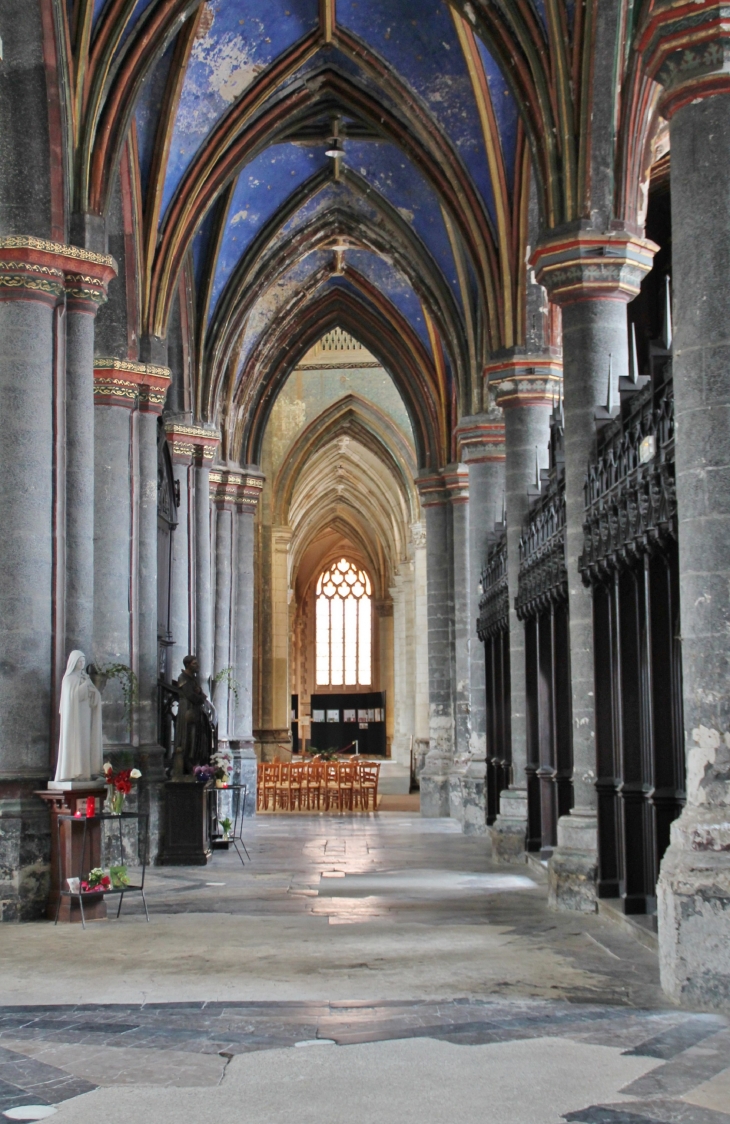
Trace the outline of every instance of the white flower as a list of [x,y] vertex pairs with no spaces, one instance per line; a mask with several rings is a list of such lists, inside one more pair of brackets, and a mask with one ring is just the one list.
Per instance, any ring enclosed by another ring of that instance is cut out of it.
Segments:
[[135,768],[131,770],[130,775],[131,779],[139,779],[142,775],[138,769]]
[[107,774],[113,771],[111,763],[107,762],[103,764],[103,771],[106,775]]

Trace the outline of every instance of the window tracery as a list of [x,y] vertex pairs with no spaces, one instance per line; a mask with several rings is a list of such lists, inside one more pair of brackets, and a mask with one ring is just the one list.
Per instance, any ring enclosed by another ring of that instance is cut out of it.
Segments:
[[354,686],[371,684],[372,587],[367,573],[343,557],[324,571],[319,577],[316,588],[316,678],[318,686]]

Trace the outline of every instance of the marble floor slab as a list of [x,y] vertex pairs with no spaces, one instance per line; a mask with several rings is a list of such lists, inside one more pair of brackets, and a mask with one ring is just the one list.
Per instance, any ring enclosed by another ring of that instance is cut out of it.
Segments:
[[551,913],[540,870],[495,865],[484,839],[463,836],[453,823],[392,814],[349,821],[332,817],[280,817],[252,822],[247,841],[252,860],[244,869],[232,854],[218,855],[206,869],[157,868],[149,878],[150,924],[134,903],[120,920],[80,927],[42,923],[4,928],[0,983],[0,1111],[29,1103],[59,1106],[58,1121],[126,1121],[131,1114],[158,1121],[305,1121],[340,1122],[345,1087],[355,1092],[363,1113],[348,1112],[348,1121],[441,1124],[447,1119],[512,1124],[551,1124],[562,1120],[601,1124],[730,1124],[730,1025],[721,1015],[673,1009],[660,990],[655,954],[604,917]]

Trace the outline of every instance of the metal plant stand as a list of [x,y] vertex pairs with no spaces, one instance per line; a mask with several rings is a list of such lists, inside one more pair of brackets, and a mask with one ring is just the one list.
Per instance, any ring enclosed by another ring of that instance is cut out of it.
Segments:
[[242,850],[250,862],[251,858],[242,837],[247,791],[246,784],[229,784],[221,788],[211,788],[208,793],[209,803],[209,820],[212,843],[222,839],[223,834],[220,828],[220,819],[231,818],[233,825],[227,840],[232,843],[241,862],[245,866]]
[[149,917],[144,890],[145,875],[148,858],[148,837],[149,817],[147,813],[133,812],[116,814],[102,813],[92,817],[65,814],[57,816],[58,846],[61,855],[60,839],[62,822],[71,822],[73,831],[76,825],[83,831],[78,852],[78,873],[79,883],[84,880],[84,872],[91,868],[91,838],[90,825],[106,821],[118,822],[121,864],[125,865],[125,847],[122,827],[125,820],[142,821],[143,832],[137,831],[137,840],[143,840],[141,875],[139,884],[82,892],[80,886],[78,892],[66,888],[68,875],[62,861],[58,901],[54,923],[57,924],[62,898],[69,897],[77,900],[80,907],[82,926],[85,930],[84,900],[98,902],[100,897],[118,896],[119,900],[116,917],[119,918],[125,894],[132,893],[141,893],[146,919],[149,923]]

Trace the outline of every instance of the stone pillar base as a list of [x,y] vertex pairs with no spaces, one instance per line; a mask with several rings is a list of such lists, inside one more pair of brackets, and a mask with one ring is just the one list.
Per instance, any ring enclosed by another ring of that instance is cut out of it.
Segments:
[[511,788],[500,793],[500,812],[490,830],[494,860],[509,863],[526,863],[525,849],[527,830],[527,791]]
[[257,792],[257,759],[254,747],[253,739],[231,740],[230,747],[233,758],[233,777],[236,782],[247,785],[246,801],[244,811],[244,818],[252,817],[256,814]]
[[721,823],[717,814],[711,822],[698,809],[688,808],[672,826],[672,841],[663,858],[657,889],[660,972],[662,988],[677,1002],[695,1008],[730,1011],[730,822]]
[[464,774],[463,766],[457,766],[454,771],[450,774],[449,781],[449,816],[463,825],[464,819],[464,794],[463,790]]
[[27,783],[0,782],[0,870],[2,874],[0,885],[0,922],[11,922],[37,920],[45,915],[50,889],[50,859],[51,839],[49,813],[41,800],[31,794],[34,789],[45,783],[45,779],[38,778]]
[[484,772],[484,762],[479,775],[470,775],[468,771],[462,779],[462,794],[463,810],[462,827],[465,835],[487,835],[486,812],[486,784]]
[[450,777],[443,775],[434,775],[422,773],[420,780],[420,809],[422,818],[450,818]]
[[550,908],[560,911],[597,912],[596,886],[598,861],[597,854],[597,821],[594,815],[583,815],[571,814],[560,818],[558,825],[558,845],[550,858],[548,872],[548,901]]
[[270,762],[276,760],[287,762],[292,760],[291,732],[287,729],[262,729],[253,731],[259,757],[262,762]]

